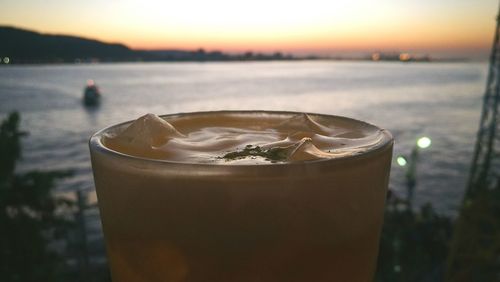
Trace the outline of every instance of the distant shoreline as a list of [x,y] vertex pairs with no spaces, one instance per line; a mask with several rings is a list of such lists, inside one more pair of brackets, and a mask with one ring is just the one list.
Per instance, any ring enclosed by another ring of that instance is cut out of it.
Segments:
[[455,59],[446,59],[427,61],[414,61],[406,62],[390,60],[384,61],[376,61],[365,59],[337,59],[327,58],[305,59],[300,59],[283,60],[219,60],[221,61],[213,60],[208,61],[186,60],[169,60],[147,61],[142,61],[138,60],[132,61],[109,61],[87,62],[46,62],[22,62],[5,64],[4,62],[0,63],[0,67],[19,66],[41,66],[54,65],[52,66],[63,65],[65,66],[70,65],[76,66],[80,65],[83,66],[113,64],[134,64],[176,63],[187,63],[185,64],[194,63],[249,63],[282,62],[302,62],[307,61],[314,62],[312,61],[322,62],[368,62],[376,64],[379,63],[415,64],[426,64],[449,63],[487,63],[486,60]]
[[355,56],[339,55],[326,56],[314,55],[297,55],[289,54],[278,51],[271,53],[266,53],[249,51],[242,53],[235,54],[218,51],[206,51],[202,48],[195,50],[137,50],[131,49],[125,45],[117,43],[107,43],[96,40],[66,35],[60,35],[44,34],[28,30],[5,26],[0,26],[0,37],[3,41],[0,45],[0,65],[33,65],[72,64],[115,63],[150,62],[242,62],[319,60],[338,61],[366,61],[399,62],[467,62],[472,61],[465,58],[449,58],[445,59],[433,58],[425,54],[415,54],[397,51],[389,52],[377,52],[361,54]]

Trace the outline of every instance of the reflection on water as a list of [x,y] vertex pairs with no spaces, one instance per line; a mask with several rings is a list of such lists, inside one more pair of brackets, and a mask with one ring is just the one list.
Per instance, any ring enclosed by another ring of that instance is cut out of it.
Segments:
[[[18,109],[23,117],[22,129],[30,132],[30,136],[23,141],[23,159],[19,171],[57,169],[72,169],[74,175],[61,181],[58,190],[63,191],[81,190],[90,192],[91,202],[96,202],[87,146],[88,137],[97,130],[111,124],[135,118],[149,112],[160,114],[192,111],[254,109],[304,111],[348,116],[365,120],[389,129],[396,139],[395,156],[411,151],[416,137],[426,135],[432,137],[432,146],[421,153],[417,176],[418,184],[415,188],[414,207],[418,208],[428,201],[435,209],[425,206],[418,213],[399,209],[398,199],[406,197],[405,171],[394,164],[391,176],[392,204],[388,206],[388,215],[382,244],[389,242],[380,267],[400,267],[417,263],[411,260],[415,252],[435,251],[439,260],[420,264],[426,272],[443,268],[443,247],[449,238],[449,221],[443,216],[456,214],[465,184],[479,116],[486,64],[447,64],[443,63],[421,64],[350,62],[317,62],[218,63],[110,64],[70,66],[18,66],[0,69],[0,117],[13,110]],[[97,78],[103,97],[99,107],[82,107],[82,83],[89,77]],[[91,210],[85,214],[89,219],[86,228],[91,235],[90,241],[100,240],[101,232],[97,213]],[[390,245],[399,240],[418,243],[420,247],[412,250],[412,244],[401,246]],[[425,231],[433,226],[442,231],[438,237],[429,236]],[[382,281],[401,281],[395,269],[388,269],[393,275]],[[418,230],[413,233],[399,234],[403,230]],[[398,256],[403,256],[403,261],[396,263]]]
[[[423,154],[419,169],[419,184],[416,190],[416,206],[431,201],[440,213],[454,214],[460,200],[471,155],[480,109],[480,103],[487,64],[449,64],[443,63],[415,64],[355,62],[315,62],[185,63],[113,64],[66,66],[17,66],[0,69],[0,116],[17,108],[23,116],[22,128],[30,132],[30,138],[25,140],[25,152],[21,168],[25,170],[36,168],[73,168],[77,174],[60,185],[62,190],[93,189],[87,144],[88,137],[97,130],[113,123],[134,119],[148,112],[160,114],[195,111],[231,109],[258,109],[304,111],[348,116],[365,120],[389,129],[396,138],[395,155],[410,151],[416,136],[427,135],[433,138],[434,145]],[[89,76],[94,78],[99,85],[103,98],[98,108],[84,108],[81,103],[82,87]],[[392,170],[391,188],[397,193],[405,194],[403,170],[396,166]]]

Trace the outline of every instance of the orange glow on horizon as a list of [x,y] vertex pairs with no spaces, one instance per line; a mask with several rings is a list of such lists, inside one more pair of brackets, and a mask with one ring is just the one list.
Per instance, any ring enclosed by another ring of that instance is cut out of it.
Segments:
[[194,49],[203,48],[207,50],[216,50],[233,52],[256,51],[264,51],[268,52],[284,50],[291,52],[299,50],[324,50],[348,50],[357,51],[407,49],[418,49],[439,50],[448,48],[463,49],[489,49],[491,44],[490,39],[493,28],[491,30],[471,31],[467,33],[461,33],[457,31],[438,31],[433,33],[422,30],[416,30],[406,33],[402,33],[387,31],[382,31],[375,34],[366,34],[361,31],[329,36],[327,32],[323,34],[315,34],[311,32],[306,32],[292,36],[283,35],[271,38],[265,35],[255,36],[248,34],[241,36],[235,35],[226,37],[197,35],[180,37],[171,37],[160,34],[148,36],[138,36],[121,39],[130,47],[134,49]]
[[491,44],[497,0],[483,0],[479,3],[475,1],[457,0],[447,4],[414,0],[403,1],[381,0],[341,0],[335,1],[313,0],[302,2],[254,0],[250,2],[237,2],[226,0],[199,1],[191,0],[176,1],[142,0],[105,1],[92,0],[78,4],[54,0],[30,3],[20,0],[6,3],[0,13],[0,24],[7,24],[50,33],[67,34],[97,39],[102,41],[122,43],[133,49],[199,49],[238,52],[252,51],[257,52],[317,52],[358,51],[369,52],[377,50],[436,50],[489,49]]

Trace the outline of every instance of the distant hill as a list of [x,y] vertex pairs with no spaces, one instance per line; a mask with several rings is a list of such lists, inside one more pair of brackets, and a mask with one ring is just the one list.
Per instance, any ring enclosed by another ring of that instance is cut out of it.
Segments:
[[61,62],[73,62],[76,60],[90,60],[113,61],[134,60],[142,55],[121,44],[110,44],[95,40],[82,38],[73,36],[61,35],[44,34],[12,27],[0,26],[0,37],[3,41],[0,45],[0,57],[10,56],[12,63]]
[[[17,64],[30,63],[63,63],[86,62],[149,61],[233,61],[276,60],[290,60],[299,59],[292,56],[278,52],[271,54],[254,53],[250,52],[242,54],[229,54],[218,51],[207,52],[203,49],[193,50],[133,50],[122,44],[113,43],[113,44],[90,39],[73,36],[63,35],[46,34],[8,26],[0,26],[0,37],[2,41],[0,44],[0,58],[9,57],[11,63]],[[307,59],[314,59],[312,56]]]

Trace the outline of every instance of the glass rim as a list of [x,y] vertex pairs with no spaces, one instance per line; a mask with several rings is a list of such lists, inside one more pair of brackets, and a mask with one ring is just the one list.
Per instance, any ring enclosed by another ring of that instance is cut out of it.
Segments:
[[343,156],[332,158],[324,158],[313,160],[289,162],[275,162],[252,164],[234,164],[212,163],[189,162],[150,158],[131,155],[110,149],[103,144],[102,137],[105,133],[113,129],[135,121],[130,120],[108,126],[98,131],[91,136],[88,143],[91,152],[95,151],[105,155],[135,162],[145,162],[158,165],[179,166],[191,167],[196,166],[206,168],[211,167],[232,168],[246,168],[250,167],[254,168],[259,167],[267,168],[274,167],[281,167],[302,166],[305,164],[310,165],[324,163],[332,164],[336,163],[340,164],[352,160],[367,158],[384,151],[391,147],[394,143],[394,139],[391,133],[387,130],[367,122],[348,117],[335,115],[307,112],[285,111],[261,110],[222,110],[218,111],[209,111],[183,112],[171,114],[159,115],[162,118],[191,115],[222,114],[262,114],[289,115],[304,114],[323,117],[340,119],[370,126],[380,130],[382,137],[380,141],[366,150],[356,154]]

